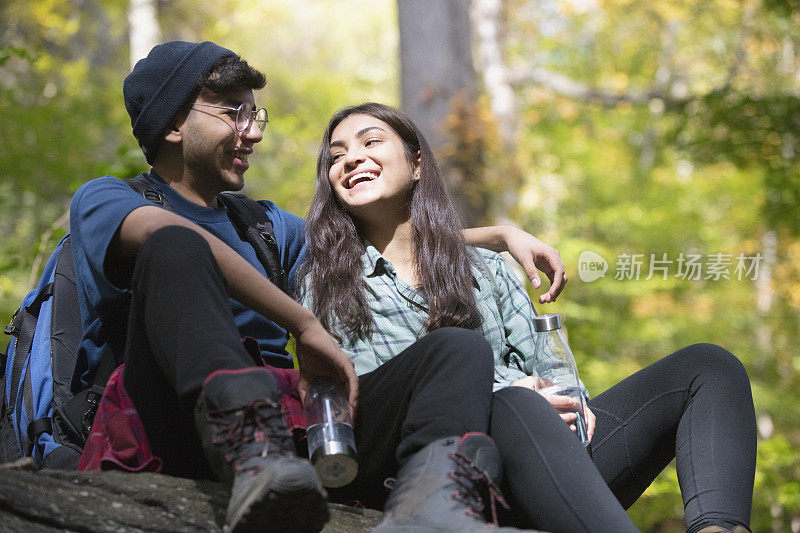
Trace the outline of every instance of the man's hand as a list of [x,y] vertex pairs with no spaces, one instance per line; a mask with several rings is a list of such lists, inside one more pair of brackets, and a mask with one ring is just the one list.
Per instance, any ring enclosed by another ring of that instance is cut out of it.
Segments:
[[508,250],[512,256],[524,269],[534,288],[540,288],[541,282],[538,271],[542,272],[547,276],[551,283],[550,289],[545,293],[539,296],[539,303],[549,303],[555,301],[567,282],[567,278],[564,265],[557,250],[519,228],[512,226],[506,226],[505,239]]
[[316,378],[321,377],[330,381],[341,388],[348,399],[352,418],[354,421],[358,392],[358,379],[355,373],[353,364],[349,357],[341,350],[335,341],[322,326],[318,320],[314,319],[303,326],[301,330],[295,333],[296,343],[296,352],[299,364],[300,378],[298,390],[301,400],[305,404],[305,398],[311,382]]
[[465,229],[462,232],[466,241],[470,245],[484,248],[497,252],[508,251],[512,256],[524,269],[534,288],[540,288],[541,282],[538,271],[544,272],[552,283],[549,291],[539,297],[539,303],[545,303],[554,302],[563,289],[567,281],[564,266],[557,250],[532,236],[519,228],[509,225]]

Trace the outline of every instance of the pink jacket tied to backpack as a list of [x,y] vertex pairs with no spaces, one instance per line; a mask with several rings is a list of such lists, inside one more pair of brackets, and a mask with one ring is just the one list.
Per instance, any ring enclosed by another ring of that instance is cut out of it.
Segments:
[[[87,440],[77,470],[121,470],[131,472],[160,472],[162,465],[162,459],[152,454],[142,423],[134,406],[123,385],[124,364],[114,370],[109,379],[99,405],[92,429]],[[299,380],[299,372],[291,369],[282,369],[266,366],[281,391],[281,407],[288,427],[297,440],[303,436],[306,428],[306,416],[297,391]]]

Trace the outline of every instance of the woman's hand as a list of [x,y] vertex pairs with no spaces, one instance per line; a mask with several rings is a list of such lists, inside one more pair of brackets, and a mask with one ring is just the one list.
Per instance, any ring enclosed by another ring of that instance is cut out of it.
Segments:
[[335,341],[315,318],[302,325],[301,329],[294,333],[296,340],[296,352],[299,364],[300,378],[298,389],[302,403],[305,403],[305,398],[311,382],[316,378],[320,377],[326,379],[339,386],[348,399],[352,418],[354,421],[358,392],[358,381],[353,364],[349,357],[343,352]]
[[539,296],[539,304],[554,302],[562,291],[568,280],[566,274],[564,265],[557,250],[519,228],[510,225],[505,227],[505,239],[508,251],[512,256],[524,269],[534,288],[540,288],[541,282],[538,270],[543,272],[552,283],[548,292]]
[[[577,431],[576,423],[579,400],[573,397],[556,395],[542,395],[556,409],[560,416],[568,425],[573,432]],[[588,440],[591,441],[595,430],[596,422],[596,418],[594,414],[584,401],[584,415],[587,431]]]
[[593,412],[589,409],[588,403],[584,402],[584,412],[587,429],[588,440],[591,441],[592,440],[596,425],[596,417]]
[[[561,418],[566,422],[572,431],[578,431],[574,423],[577,419],[578,399],[573,397],[549,394],[550,395],[542,395],[556,410]],[[512,382],[512,386],[516,386],[528,388],[537,392],[545,388],[553,385],[552,381],[536,376],[528,376]],[[596,417],[584,401],[584,415],[586,423],[588,439],[591,441],[596,427]]]
[[536,376],[527,376],[524,378],[522,378],[513,382],[511,386],[517,386],[527,388],[536,391],[553,385],[552,381]]
[[[567,396],[554,395],[550,394],[549,395],[541,394],[557,411],[559,415],[570,427],[574,431],[576,430],[574,423],[577,418],[576,410],[578,405],[577,399]],[[552,381],[536,376],[528,376],[512,382],[512,386],[524,387],[538,392],[540,390],[553,385]]]

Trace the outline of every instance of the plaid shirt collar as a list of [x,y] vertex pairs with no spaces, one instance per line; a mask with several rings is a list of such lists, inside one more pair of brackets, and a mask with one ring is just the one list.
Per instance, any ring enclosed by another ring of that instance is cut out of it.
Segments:
[[375,247],[369,241],[365,240],[366,252],[362,256],[362,261],[364,268],[365,277],[374,277],[386,273],[393,277],[395,276],[395,271],[393,265],[379,253]]
[[[429,308],[427,303],[420,292],[415,288],[410,285],[397,275],[395,269],[390,261],[382,256],[372,244],[365,240],[366,250],[362,257],[362,263],[364,267],[364,272],[367,283],[367,290],[373,293],[376,298],[380,299],[380,289],[377,288],[382,285],[391,286],[408,302],[413,304],[423,312],[427,312]],[[386,279],[380,280],[383,275]],[[377,285],[373,286],[376,281]]]
[[[397,276],[394,268],[390,261],[383,257],[369,241],[365,240],[366,251],[362,256],[362,261],[365,277],[372,278],[384,274],[388,274],[393,279]],[[473,286],[476,290],[481,288],[479,282],[474,275],[472,276]]]

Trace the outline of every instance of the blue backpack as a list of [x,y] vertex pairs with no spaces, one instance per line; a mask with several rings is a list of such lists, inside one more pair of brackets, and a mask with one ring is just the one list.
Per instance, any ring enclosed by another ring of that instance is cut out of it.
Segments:
[[[71,248],[71,238],[68,233],[59,243],[47,262],[37,287],[26,295],[5,331],[11,338],[4,354],[0,355],[0,463],[31,455],[40,468],[76,469],[107,380],[117,363],[110,350],[106,350],[90,386],[81,390],[73,390],[76,359],[78,347],[83,334]],[[224,193],[217,197],[227,209],[230,218],[243,240],[250,243],[272,282],[286,291],[286,276],[280,264],[280,257],[271,222],[260,204],[240,194]],[[161,193],[146,180],[143,174],[125,182],[146,198],[167,209],[173,210]]]
[[[82,334],[70,240],[67,234],[59,243],[47,263],[37,287],[26,295],[5,332],[13,337],[3,358],[4,374],[0,386],[3,396],[0,424],[0,459],[5,461],[24,456],[32,456],[41,467],[46,456],[50,459],[49,466],[60,467],[64,462],[77,464],[82,445],[78,430],[65,414],[66,404],[73,396],[70,388],[78,345]],[[37,433],[43,433],[39,439]]]

